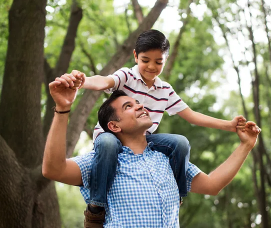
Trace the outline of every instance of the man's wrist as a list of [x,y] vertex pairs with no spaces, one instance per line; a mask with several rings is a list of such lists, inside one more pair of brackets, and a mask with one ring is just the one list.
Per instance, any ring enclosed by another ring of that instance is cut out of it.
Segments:
[[54,106],[56,107],[53,107],[54,112],[61,114],[69,113],[71,111],[71,107],[70,106],[64,107],[58,106]]
[[240,142],[240,147],[241,147],[247,151],[251,151],[253,149],[253,145],[250,144],[252,143],[246,142]]

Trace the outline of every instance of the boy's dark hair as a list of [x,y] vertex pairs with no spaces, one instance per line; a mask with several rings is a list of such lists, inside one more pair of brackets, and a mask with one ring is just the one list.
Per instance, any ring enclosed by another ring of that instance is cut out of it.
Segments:
[[137,57],[139,53],[157,49],[161,50],[161,52],[166,54],[167,55],[168,55],[170,47],[170,44],[168,40],[165,36],[164,34],[157,30],[151,29],[152,30],[148,30],[140,34],[136,42],[135,50],[137,55]]
[[108,128],[107,124],[111,121],[119,121],[114,109],[111,105],[111,103],[117,99],[119,97],[124,96],[128,96],[126,93],[120,90],[115,90],[111,95],[101,106],[98,112],[98,120],[101,126],[104,130],[105,132],[109,132],[114,133]]

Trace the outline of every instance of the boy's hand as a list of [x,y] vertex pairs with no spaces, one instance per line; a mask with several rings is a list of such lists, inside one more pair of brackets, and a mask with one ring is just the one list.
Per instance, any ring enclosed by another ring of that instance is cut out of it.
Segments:
[[83,85],[84,85],[86,76],[85,75],[85,74],[79,71],[75,70],[74,69],[71,73],[71,75],[75,77],[76,78],[76,82],[78,83],[80,82],[79,90]]
[[231,122],[231,131],[236,132],[238,128],[239,129],[245,129],[246,121],[246,119],[241,115],[234,117],[232,121]]
[[77,76],[76,77],[71,74],[65,74],[63,75],[59,78],[58,79],[63,85],[64,86],[71,89],[75,90],[81,88],[82,84],[82,78],[83,77]]

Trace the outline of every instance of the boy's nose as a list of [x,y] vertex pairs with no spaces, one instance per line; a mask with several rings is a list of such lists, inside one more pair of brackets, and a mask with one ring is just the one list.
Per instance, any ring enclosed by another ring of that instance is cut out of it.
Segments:
[[155,69],[155,68],[154,64],[149,64],[148,67],[150,69]]

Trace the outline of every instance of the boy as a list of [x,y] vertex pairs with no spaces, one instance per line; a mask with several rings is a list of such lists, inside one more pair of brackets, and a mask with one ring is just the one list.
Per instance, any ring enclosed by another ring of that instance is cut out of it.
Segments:
[[[171,115],[177,114],[184,119],[195,125],[220,129],[228,131],[236,132],[236,128],[240,128],[245,124],[245,120],[243,116],[237,116],[231,121],[227,121],[214,118],[201,114],[190,109],[175,92],[169,83],[163,81],[158,77],[163,70],[168,56],[170,45],[164,34],[156,30],[149,30],[142,33],[137,40],[135,50],[133,51],[136,64],[132,69],[123,68],[106,77],[100,76],[85,77],[81,72],[73,71],[71,75],[65,75],[57,79],[68,86],[73,87],[73,81],[77,79],[82,79],[83,88],[95,90],[107,90],[107,92],[111,92],[115,90],[122,90],[130,96],[142,103],[149,112],[153,124],[146,132],[146,137],[148,142],[152,141],[154,145],[154,149],[163,153],[169,157],[171,167],[178,185],[180,197],[187,196],[186,178],[185,176],[190,154],[190,146],[188,141],[184,136],[168,134],[152,134],[157,128],[165,110]],[[94,145],[95,154],[94,161],[92,165],[90,186],[89,211],[96,214],[101,212],[106,204],[106,194],[113,182],[116,170],[118,153],[122,151],[122,145],[115,135],[104,131],[98,123],[95,128],[93,139],[96,139]],[[126,110],[130,106],[124,106]]]

